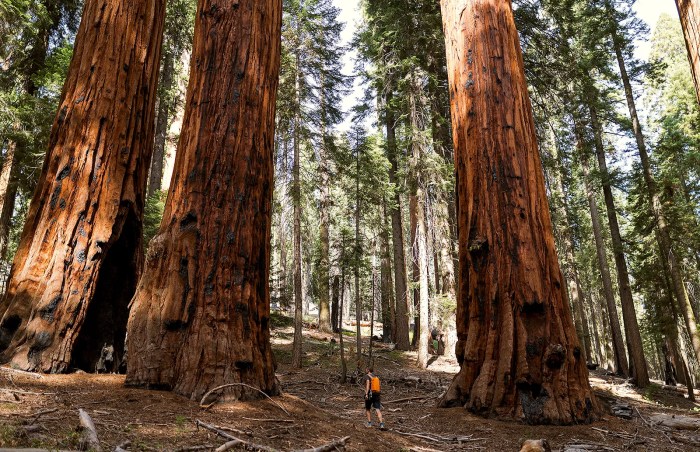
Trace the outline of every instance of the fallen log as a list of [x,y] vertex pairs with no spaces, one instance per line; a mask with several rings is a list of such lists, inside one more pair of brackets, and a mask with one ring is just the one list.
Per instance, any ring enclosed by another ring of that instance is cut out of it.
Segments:
[[700,417],[683,416],[679,415],[658,414],[650,416],[649,420],[655,425],[678,429],[685,430],[695,430],[700,428]]
[[101,447],[98,438],[95,426],[91,418],[87,412],[82,409],[79,409],[80,424],[83,429],[83,437],[80,444],[83,446],[83,450],[89,450],[97,452],[101,452]]
[[241,447],[246,450],[261,452],[280,452],[278,450],[264,446],[247,442],[224,431],[219,427],[196,420],[195,424],[199,427],[206,429],[229,441],[220,447],[228,447],[220,450],[226,451],[234,447]]
[[416,400],[423,400],[433,398],[432,396],[417,396],[415,397],[410,397],[399,399],[382,402],[383,404],[398,403],[411,401]]
[[37,373],[24,371],[22,370],[14,369],[7,367],[0,367],[0,371],[11,374],[18,375],[34,379],[42,379],[43,377],[42,375]]
[[338,450],[344,450],[345,445],[349,441],[350,437],[349,436],[342,438],[327,444],[314,448],[310,449],[306,449],[295,451],[296,452],[330,452]]

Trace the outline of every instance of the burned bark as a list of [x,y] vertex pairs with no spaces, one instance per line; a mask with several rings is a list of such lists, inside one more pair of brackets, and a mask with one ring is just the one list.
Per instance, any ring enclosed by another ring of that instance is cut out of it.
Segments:
[[0,341],[1,359],[20,369],[62,373],[75,364],[92,371],[104,343],[113,344],[118,352],[122,351],[128,305],[142,264],[142,222],[148,164],[151,158],[155,99],[164,16],[164,1],[134,1],[127,4],[113,0],[88,0],[85,5],[71,63],[51,135],[42,173],[30,207],[6,293],[1,303]]
[[[270,395],[279,393],[269,335],[270,311],[269,277],[275,112],[281,41],[281,0],[243,0],[233,3],[222,0],[200,0],[195,28],[195,36],[185,115],[176,158],[174,174],[162,224],[150,247],[143,276],[140,280],[129,319],[127,385],[171,390],[197,401],[211,388],[230,383],[245,383]],[[258,399],[262,394],[243,385],[228,389],[238,399]]]
[[457,325],[459,337],[457,355],[461,368],[441,402],[442,406],[462,405],[479,414],[512,416],[533,423],[567,424],[591,421],[597,417],[598,407],[588,381],[587,370],[570,312],[564,302],[563,285],[555,248],[531,106],[528,97],[521,50],[510,1],[482,0],[442,0],[451,96],[457,182],[460,268],[458,288]]

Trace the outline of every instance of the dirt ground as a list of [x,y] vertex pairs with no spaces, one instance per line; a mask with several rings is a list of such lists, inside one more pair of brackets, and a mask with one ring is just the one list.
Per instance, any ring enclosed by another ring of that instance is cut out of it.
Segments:
[[[285,451],[314,448],[347,436],[346,451],[518,451],[524,439],[547,439],[553,450],[572,450],[575,445],[581,446],[578,450],[621,451],[679,451],[700,450],[700,432],[674,430],[654,425],[649,419],[655,413],[666,413],[700,417],[700,405],[689,402],[680,392],[655,384],[643,392],[637,391],[623,380],[597,373],[592,375],[592,383],[604,404],[618,399],[633,408],[633,418],[627,421],[608,413],[596,424],[565,427],[538,426],[478,417],[461,408],[439,409],[435,407],[436,400],[446,388],[457,369],[457,363],[441,357],[434,360],[426,371],[415,368],[415,353],[404,353],[382,348],[374,349],[376,372],[382,379],[382,398],[387,431],[365,427],[361,385],[350,381],[342,385],[339,380],[339,349],[328,335],[307,331],[305,335],[305,357],[303,371],[290,369],[292,330],[285,327],[273,330],[273,341],[278,364],[277,374],[285,394],[271,401],[224,403],[203,410],[197,403],[171,393],[124,388],[122,375],[94,375],[81,373],[40,377],[0,371],[0,447],[76,450],[82,446],[77,410],[82,408],[92,417],[103,450],[113,451],[118,446],[130,451],[163,451],[212,450],[228,441],[197,425],[197,421],[210,424],[246,442]],[[355,338],[350,333],[344,337],[348,367],[352,374],[356,366],[354,351]]]

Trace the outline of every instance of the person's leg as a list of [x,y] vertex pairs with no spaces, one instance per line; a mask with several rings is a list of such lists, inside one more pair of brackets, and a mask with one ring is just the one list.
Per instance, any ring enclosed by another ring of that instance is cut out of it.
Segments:
[[383,424],[383,419],[382,414],[380,409],[375,409],[377,416],[380,423]]

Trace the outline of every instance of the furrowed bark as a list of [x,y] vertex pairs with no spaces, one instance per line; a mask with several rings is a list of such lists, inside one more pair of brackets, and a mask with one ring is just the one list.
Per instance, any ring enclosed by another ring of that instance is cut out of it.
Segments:
[[457,355],[461,368],[441,402],[442,406],[463,405],[477,413],[521,418],[531,424],[589,422],[597,417],[598,407],[589,385],[587,371],[570,312],[564,300],[563,285],[555,248],[531,106],[528,97],[521,50],[510,1],[492,0],[441,0],[447,48],[457,177],[460,270],[458,288],[457,326],[459,337]]
[[[129,359],[126,385],[171,390],[198,401],[209,389],[229,383],[245,383],[271,395],[279,393],[269,335],[270,306],[269,281],[275,114],[281,47],[281,0],[241,0],[234,3],[222,0],[200,0],[195,27],[195,34],[185,116],[176,159],[174,174],[162,224],[150,247],[145,270],[132,304],[128,332]],[[228,389],[230,395],[238,399],[259,399],[261,393],[240,385]]]
[[689,60],[693,77],[699,104],[700,102],[700,3],[696,0],[676,0],[676,2],[685,38]]
[[3,316],[0,325],[0,359],[20,369],[62,373],[72,367],[93,370],[104,344],[113,344],[118,356],[123,348],[129,301],[134,292],[142,263],[142,222],[148,165],[151,159],[155,100],[164,16],[164,1],[135,0],[127,4],[114,0],[89,0],[85,4],[71,63],[51,135],[42,173],[30,207],[6,293],[0,305]]

